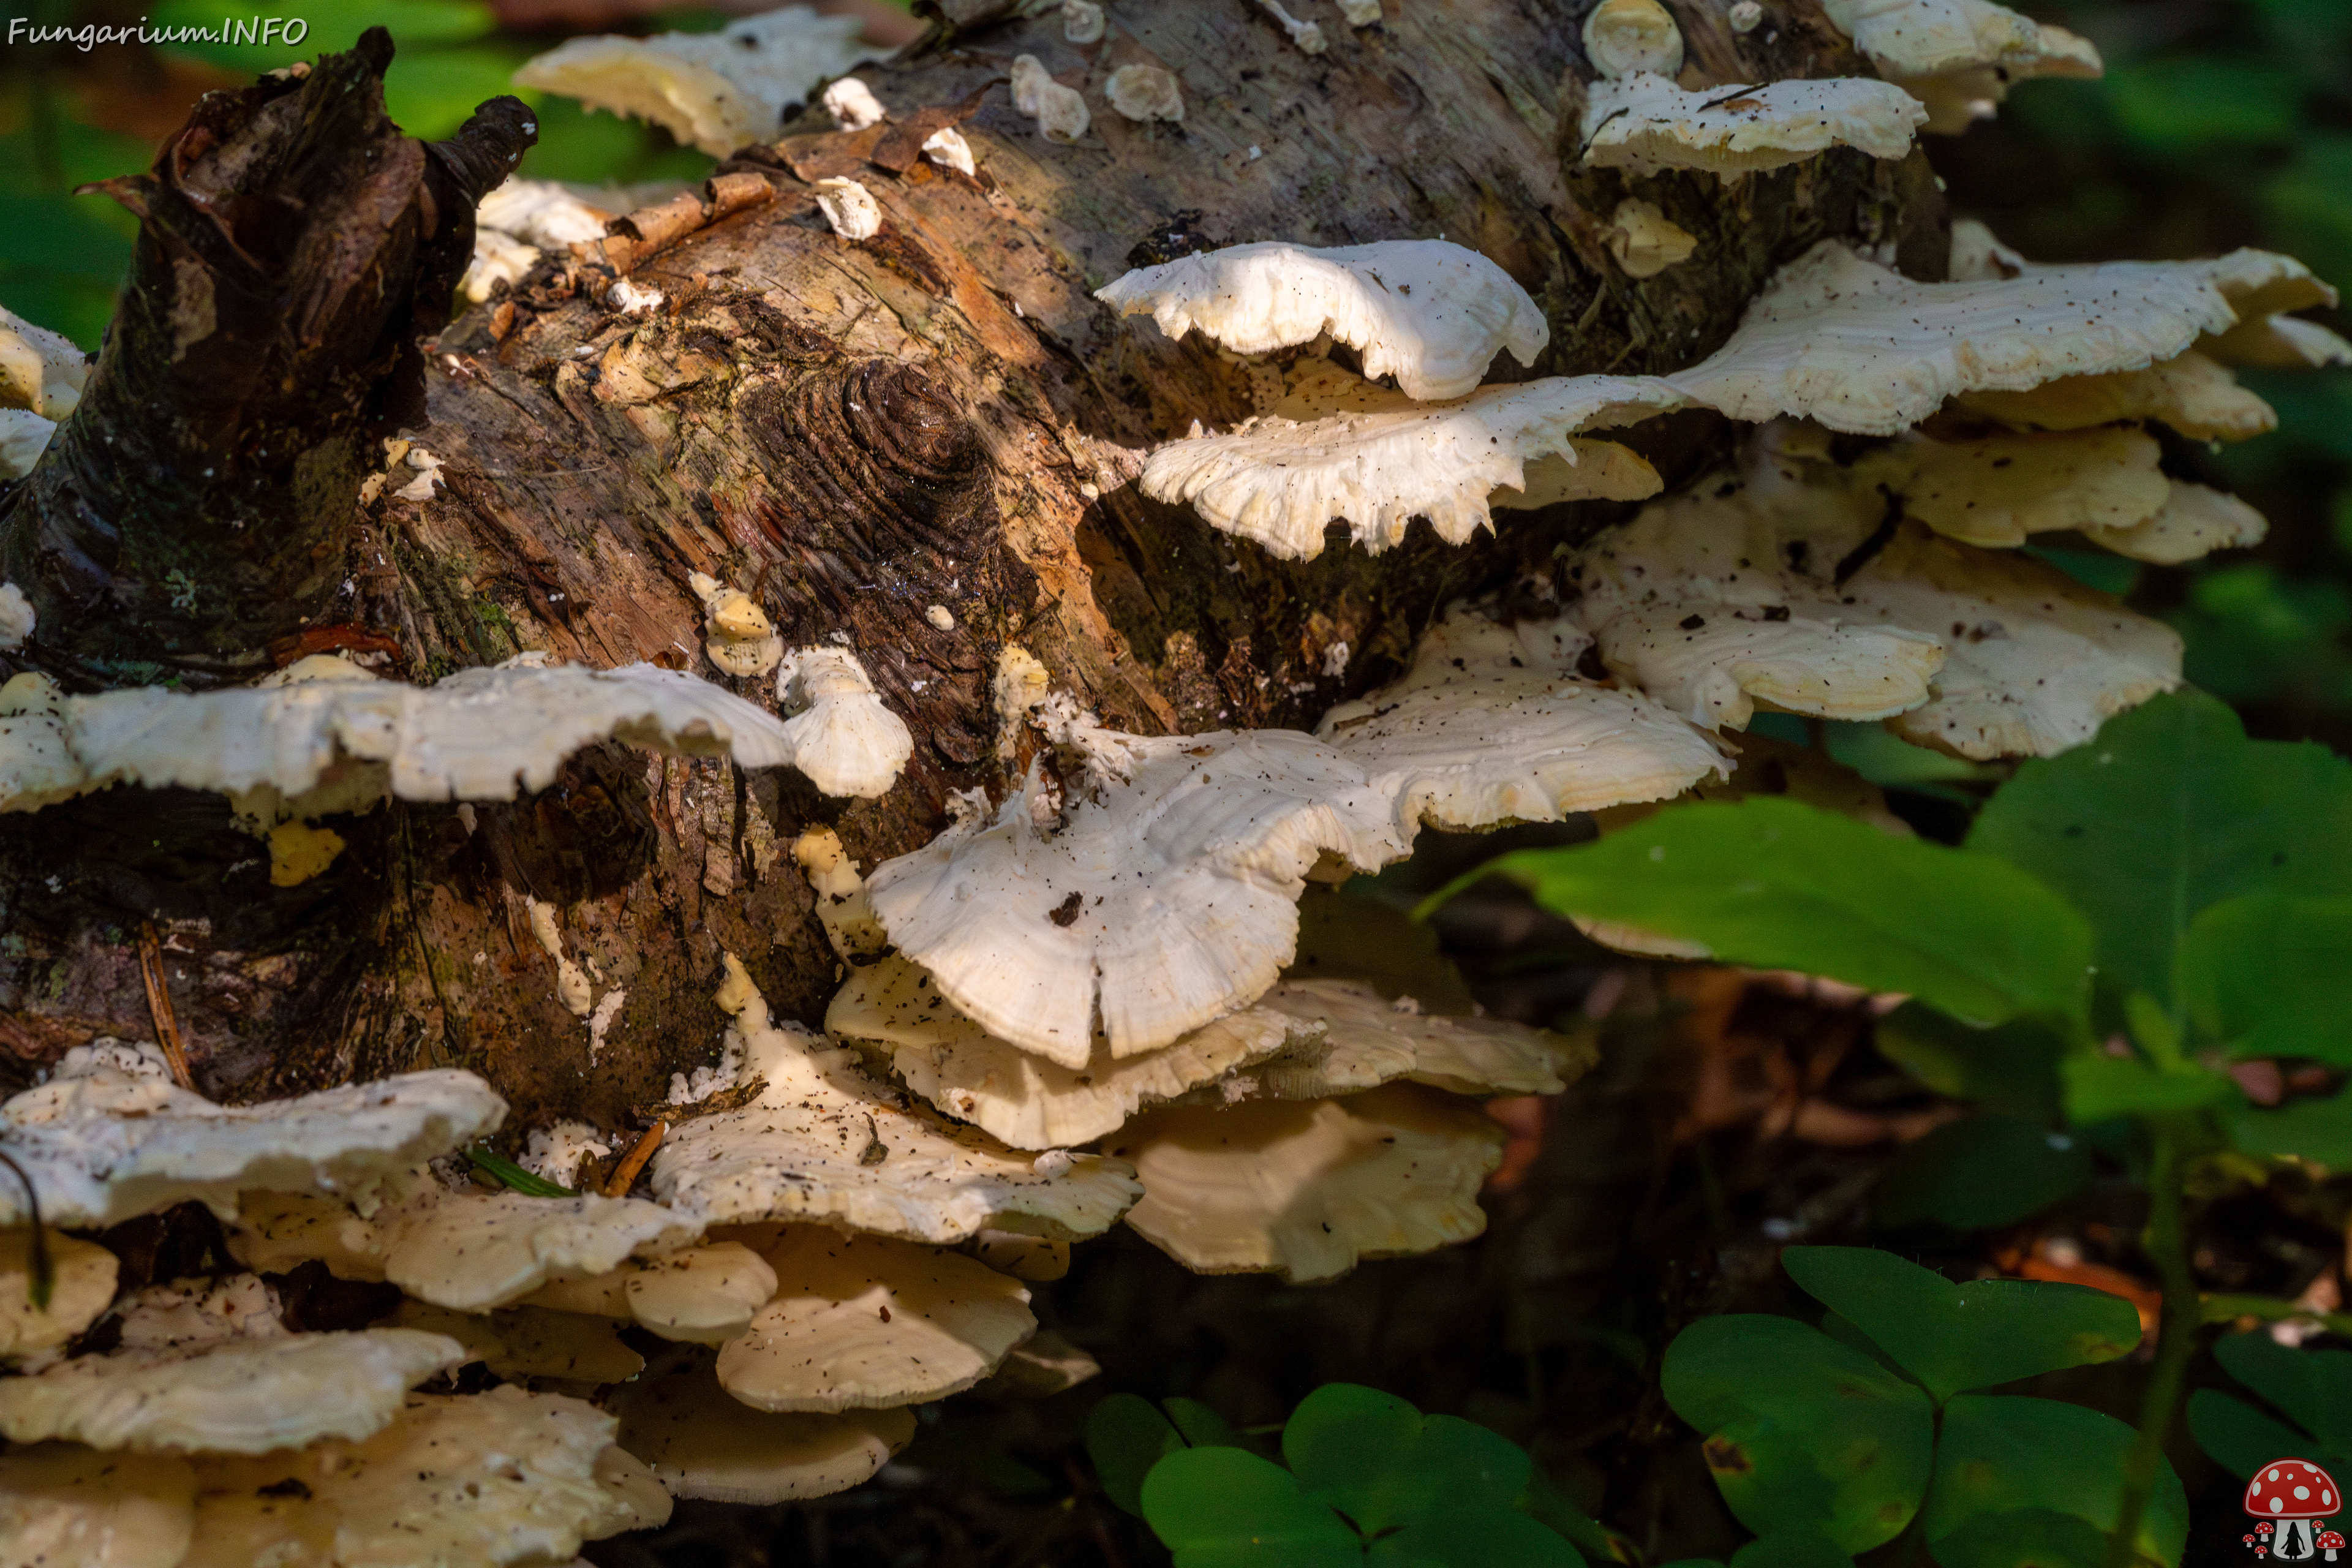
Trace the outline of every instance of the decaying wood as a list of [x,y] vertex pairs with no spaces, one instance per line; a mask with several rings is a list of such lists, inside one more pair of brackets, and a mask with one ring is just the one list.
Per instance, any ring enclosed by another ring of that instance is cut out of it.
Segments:
[[[950,790],[1003,790],[987,688],[999,649],[1018,641],[1114,724],[1146,732],[1312,723],[1325,707],[1391,674],[1444,600],[1506,584],[1615,514],[1598,505],[1500,515],[1497,536],[1457,550],[1419,528],[1399,551],[1283,564],[1135,493],[1123,459],[1192,426],[1229,426],[1255,411],[1252,375],[1209,347],[1115,319],[1090,293],[1127,268],[1221,244],[1280,237],[1320,246],[1442,234],[1496,258],[1546,307],[1554,342],[1529,374],[1669,370],[1709,352],[1771,268],[1827,235],[1851,238],[1927,277],[1942,266],[1944,218],[1923,159],[1895,165],[1844,153],[1727,186],[1705,174],[1633,179],[1572,168],[1584,79],[1574,7],[1537,0],[1411,0],[1308,58],[1249,0],[1125,0],[1100,45],[1066,44],[1057,17],[949,4],[929,45],[863,75],[893,122],[845,135],[808,116],[721,166],[720,185],[631,220],[604,246],[541,265],[517,293],[448,325],[425,350],[426,422],[408,433],[443,464],[431,499],[357,498],[369,416],[397,405],[387,348],[345,346],[346,398],[320,457],[271,482],[304,487],[306,549],[242,556],[228,604],[177,610],[151,589],[110,600],[37,558],[47,519],[93,442],[140,425],[119,397],[77,417],[7,521],[9,572],[49,571],[32,662],[83,686],[142,679],[133,658],[225,677],[324,645],[385,650],[392,673],[416,680],[532,649],[604,666],[649,659],[724,680],[703,656],[695,571],[751,591],[792,644],[845,642],[918,736],[908,773],[880,801],[828,800],[798,777],[594,748],[548,791],[508,805],[387,807],[338,826],[350,847],[311,882],[270,889],[265,856],[208,796],[110,794],[0,827],[15,951],[0,956],[0,1041],[30,1061],[100,1033],[143,1034],[136,955],[123,932],[150,917],[173,933],[175,1003],[199,1082],[234,1097],[441,1062],[479,1069],[517,1102],[520,1126],[574,1113],[616,1127],[718,1046],[720,954],[740,955],[781,1016],[817,1019],[838,975],[784,845],[824,822],[866,867],[932,837]],[[1863,68],[1809,1],[1775,8],[1776,27],[1740,37],[1697,0],[1681,5],[1693,86]],[[1184,83],[1185,121],[1139,126],[1104,109],[1079,144],[1048,143],[1011,106],[1004,79],[1024,52],[1090,97],[1119,65],[1162,64]],[[108,363],[137,359],[169,416],[141,440],[196,439],[208,427],[180,382],[216,363],[200,339],[173,373],[171,295],[134,300]],[[1629,193],[1655,202],[1701,242],[1693,260],[1642,282],[1619,273],[1601,241],[1610,211]],[[558,906],[567,953],[621,1000],[592,1062],[590,1031],[555,1000],[553,962],[529,931],[527,899]],[[1685,414],[1630,433],[1673,482],[1724,449],[1721,421]],[[832,175],[863,182],[887,220],[870,241],[843,241],[815,211],[811,184]],[[141,526],[184,532],[228,516],[226,491],[179,470],[180,498]],[[977,179],[911,155],[923,133],[956,121],[976,150]],[[396,282],[420,321],[439,253],[418,238]],[[618,263],[659,305],[626,314],[612,301]]]

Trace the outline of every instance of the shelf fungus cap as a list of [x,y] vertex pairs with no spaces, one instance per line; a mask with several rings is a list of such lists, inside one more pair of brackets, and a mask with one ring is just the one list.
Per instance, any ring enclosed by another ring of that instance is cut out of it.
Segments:
[[1950,441],[1915,433],[1853,465],[1852,479],[1864,485],[1884,483],[1901,498],[1905,513],[1948,537],[1987,548],[2021,546],[2033,533],[2067,530],[2130,529],[2165,508],[2173,488],[2159,468],[2160,447],[2155,438],[2134,427],[2110,426],[2062,434],[1998,434]]
[[[173,1084],[157,1054],[81,1047],[68,1055],[47,1082],[0,1105],[0,1120],[10,1151],[33,1178],[45,1223],[71,1226],[102,1226],[189,1200],[204,1202],[224,1215],[233,1213],[239,1192],[340,1193],[401,1173],[496,1129],[505,1104],[475,1075],[454,1069],[434,1069],[278,1101],[225,1108]],[[20,1191],[0,1185],[0,1223],[21,1223],[26,1215]]]
[[994,1037],[953,1005],[921,968],[895,955],[853,971],[827,1011],[826,1030],[835,1038],[886,1053],[908,1088],[950,1116],[972,1123],[1017,1149],[1053,1150],[1085,1144],[1115,1131],[1144,1105],[1171,1100],[1233,1070],[1303,1042],[1315,1026],[1252,1007],[1226,1015],[1160,1048],[1126,1058],[1116,1058],[1100,1039],[1085,1066],[1073,1069]]
[[1734,85],[1690,92],[1661,75],[1639,70],[1620,79],[1605,79],[1591,86],[1580,128],[1583,163],[1649,174],[1677,168],[1709,171],[1727,183],[1750,173],[1805,161],[1836,147],[1852,147],[1881,160],[1906,157],[1927,112],[1908,92],[1888,82],[1856,78],[1789,79],[1758,86]]
[[116,1256],[101,1246],[55,1231],[44,1237],[54,1280],[47,1307],[35,1307],[31,1297],[31,1231],[24,1226],[0,1231],[0,1357],[19,1358],[62,1347],[94,1323],[113,1301],[118,1274]]
[[1688,259],[1696,251],[1696,238],[1670,221],[1656,205],[1633,197],[1621,202],[1613,211],[1603,237],[1608,249],[1626,276],[1639,279],[1653,277]]
[[804,5],[790,5],[733,22],[709,33],[667,33],[642,38],[610,36],[575,37],[529,61],[513,74],[515,85],[579,100],[590,108],[653,121],[714,157],[723,158],[747,145],[775,140],[784,109],[805,100],[820,83],[852,68],[868,56],[856,41],[860,25],[855,16],[820,16]]
[[969,177],[976,175],[976,163],[969,142],[955,127],[950,126],[936,131],[921,143],[920,151],[930,162]]
[[877,202],[865,185],[847,177],[827,177],[814,182],[815,203],[835,235],[853,243],[873,238],[880,230],[885,217]]
[[2108,263],[2027,268],[2019,274],[1939,284],[1914,282],[1825,240],[1780,272],[1748,309],[1726,345],[1702,363],[1665,378],[1695,399],[1737,418],[1759,423],[1783,414],[1809,417],[1835,430],[1890,437],[1924,421],[1954,396],[1997,392],[2021,393],[2063,378],[2143,369],[2188,350],[2200,333],[2225,331],[2239,319],[2220,284],[2231,262]]
[[840,78],[825,87],[820,97],[820,104],[839,132],[855,132],[865,130],[880,123],[887,118],[887,111],[867,85],[856,76]]
[[706,652],[715,665],[728,675],[746,679],[764,675],[775,668],[783,655],[782,642],[766,614],[751,595],[700,573],[689,575],[689,586],[702,604],[706,619]]
[[783,725],[793,764],[826,795],[871,798],[887,793],[912,754],[913,741],[906,723],[886,706],[856,656],[841,648],[806,647],[788,654],[778,669],[778,696],[792,716]]
[[0,811],[31,811],[71,798],[96,787],[70,747],[65,699],[49,677],[37,671],[23,671],[0,685]]
[[440,1335],[462,1344],[466,1363],[478,1363],[501,1379],[555,1378],[576,1384],[608,1384],[625,1381],[644,1370],[645,1359],[619,1338],[619,1325],[604,1317],[520,1305],[485,1314],[468,1313],[407,1300],[378,1326],[402,1328]]
[[2053,24],[2040,23],[1988,0],[1825,0],[1824,12],[1881,73],[1920,99],[1929,108],[1928,131],[1940,134],[1960,133],[1974,120],[1990,118],[2012,84],[2035,78],[2095,79],[2104,73],[2100,53],[2088,40]]
[[1591,1045],[1502,1019],[1445,1016],[1402,1009],[1369,985],[1350,981],[1290,980],[1262,997],[1258,1008],[1309,1025],[1291,1046],[1270,1058],[1241,1069],[1217,1087],[1229,1101],[1254,1099],[1300,1100],[1355,1093],[1401,1079],[1464,1095],[1539,1095],[1559,1093],[1592,1066],[1598,1055]]
[[1405,678],[1328,710],[1317,731],[1327,743],[1365,769],[1376,788],[1393,799],[1401,831],[1410,837],[1423,825],[1465,831],[1517,821],[1549,821],[1620,804],[1667,798],[1727,766],[1719,745],[1702,730],[1641,692],[1614,689],[1578,676],[1575,667],[1592,639],[1570,617],[1506,626],[1458,606],[1423,634]]
[[1475,251],[1442,240],[1392,240],[1323,249],[1276,242],[1250,244],[1189,256],[1125,274],[1095,295],[1127,315],[1149,313],[1171,341],[1193,330],[1235,353],[1258,354],[1312,342],[1324,334],[1360,351],[1366,376],[1393,375],[1407,395],[1422,400],[1462,397],[1477,387],[1496,353],[1507,350],[1522,364],[1531,364],[1549,339],[1543,310],[1505,270]]
[[765,1252],[779,1282],[776,1295],[751,1321],[749,1330],[719,1351],[717,1379],[735,1399],[761,1411],[833,1413],[854,1408],[887,1409],[932,1401],[968,1389],[993,1372],[1037,1327],[1021,1282],[954,1251],[874,1237],[845,1237],[825,1226],[789,1226]]
[[1323,856],[1369,872],[1405,854],[1391,805],[1356,765],[1304,734],[1260,731],[1127,740],[1128,776],[1064,805],[1057,831],[1039,826],[1045,785],[1035,771],[989,825],[951,831],[927,847],[878,866],[868,880],[868,896],[900,952],[927,970],[950,1001],[998,1038],[1076,1070],[1092,1058],[1097,1016],[1114,1058],[1151,1051],[1251,1001],[1272,984],[1296,947],[1297,897]]
[[1136,1163],[1146,1195],[1128,1217],[1132,1227],[1186,1268],[1201,1273],[1269,1272],[1295,1284],[1343,1276],[1363,1258],[1410,1255],[1469,1239],[1484,1230],[1486,1216],[1475,1199],[1485,1178],[1501,1163],[1503,1128],[1458,1098],[1416,1085],[1392,1084],[1341,1099],[1173,1108],[1145,1113],[1107,1144]]
[[506,234],[534,247],[560,250],[571,245],[599,242],[606,237],[606,224],[620,213],[593,205],[558,182],[530,180],[510,176],[482,197],[476,210],[477,231],[487,228]]
[[2130,525],[2085,526],[2081,531],[2086,539],[2126,558],[2161,565],[2174,565],[2203,557],[2217,550],[2252,547],[2267,536],[2267,521],[2260,512],[2234,495],[2187,481],[2171,480],[2166,503],[2149,517]]
[[912,1439],[917,1423],[907,1409],[777,1414],[757,1410],[730,1395],[720,1384],[707,1356],[683,1352],[667,1359],[621,1393],[614,1406],[621,1421],[619,1446],[646,1463],[672,1497],[761,1505],[831,1495],[865,1482]]
[[1181,122],[1185,113],[1180,81],[1173,73],[1159,66],[1138,63],[1121,67],[1112,72],[1105,87],[1106,97],[1118,114],[1130,121]]
[[1251,540],[1283,559],[1311,559],[1322,551],[1327,523],[1344,517],[1357,543],[1374,553],[1401,542],[1412,518],[1426,517],[1442,541],[1462,544],[1491,521],[1489,491],[1528,484],[1529,464],[1546,457],[1578,462],[1573,436],[1584,430],[1634,423],[1688,401],[1676,388],[1655,377],[1582,376],[1486,387],[1455,403],[1335,416],[1303,424],[1272,416],[1230,434],[1179,440],[1158,448],[1146,461],[1139,486],[1152,500],[1186,502],[1220,531]]
[[755,985],[730,954],[719,1005],[735,1016],[729,1047],[742,1054],[744,1080],[761,1079],[766,1087],[749,1107],[690,1119],[666,1138],[652,1164],[653,1190],[665,1203],[713,1225],[795,1219],[938,1244],[961,1243],[986,1228],[1013,1229],[1061,1239],[1083,1239],[1106,1230],[1140,1192],[1125,1164],[1094,1156],[1063,1157],[1050,1165],[1005,1147],[982,1131],[947,1122],[863,1073],[851,1055],[793,1024],[774,1024]]
[[520,1300],[550,1281],[604,1274],[629,1258],[672,1252],[698,1239],[702,1227],[698,1220],[646,1201],[591,1194],[564,1198],[536,1197],[510,1192],[473,1197],[426,1187],[401,1208],[375,1218],[384,1249],[384,1278],[415,1299],[458,1310],[484,1311]]
[[80,1445],[51,1444],[19,1448],[0,1457],[0,1551],[13,1568],[178,1568],[188,1552],[194,1531],[195,1477],[185,1462],[173,1458],[99,1451]]
[[631,1502],[630,1468],[607,1462],[616,1422],[583,1401],[504,1385],[470,1396],[410,1395],[391,1424],[363,1442],[332,1441],[265,1458],[199,1459],[196,1545],[183,1568],[253,1568],[254,1564],[317,1563],[515,1568],[568,1560],[585,1540],[633,1527],[643,1515]]
[[2190,350],[2145,368],[2064,377],[2029,389],[1973,391],[1955,400],[1959,412],[2027,430],[2074,431],[2126,421],[2153,420],[2195,440],[2246,440],[2275,429],[2278,416],[2266,401],[2241,385],[2229,369],[2200,353]]
[[66,336],[34,324],[12,311],[0,307],[0,407],[30,412],[55,423],[65,419],[78,405],[89,371],[89,356]]
[[1036,121],[1041,134],[1050,141],[1069,143],[1085,137],[1092,118],[1081,92],[1057,82],[1035,57],[1024,54],[1015,58],[1011,74],[1011,89],[1015,108]]
[[626,1273],[624,1289],[630,1311],[635,1321],[667,1340],[709,1344],[725,1344],[743,1333],[777,1289],[777,1278],[770,1262],[740,1242],[721,1241],[650,1259]]
[[1587,14],[1580,37],[1588,59],[1604,78],[1613,79],[1643,71],[1671,79],[1680,70],[1684,58],[1684,39],[1673,16],[1658,0],[1602,0]]
[[256,1454],[330,1438],[362,1439],[376,1432],[395,1417],[411,1386],[465,1360],[464,1346],[444,1336],[404,1329],[372,1329],[349,1332],[242,1337],[204,1346],[193,1353],[127,1350],[66,1360],[37,1374],[0,1380],[0,1431],[13,1442],[79,1441],[100,1448],[202,1454]]

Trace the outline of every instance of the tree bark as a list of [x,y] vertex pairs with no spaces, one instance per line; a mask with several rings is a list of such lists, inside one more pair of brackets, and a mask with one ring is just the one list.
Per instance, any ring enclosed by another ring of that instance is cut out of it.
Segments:
[[[10,504],[0,547],[43,617],[24,660],[79,686],[237,677],[323,647],[378,649],[414,681],[531,649],[601,666],[650,659],[725,680],[705,658],[693,571],[752,591],[792,646],[845,640],[918,739],[899,785],[873,802],[824,798],[797,776],[595,747],[536,797],[474,809],[396,804],[336,826],[350,846],[320,877],[281,889],[216,796],[116,791],[0,826],[11,947],[0,955],[0,1040],[30,1063],[98,1034],[152,1035],[134,947],[142,919],[165,929],[174,1009],[203,1087],[236,1099],[440,1063],[479,1070],[517,1103],[519,1127],[572,1114],[617,1128],[718,1046],[720,953],[740,955],[779,1013],[815,1022],[838,977],[787,846],[807,826],[831,824],[864,868],[937,833],[950,791],[1005,788],[988,686],[999,650],[1017,641],[1113,724],[1147,733],[1313,724],[1324,708],[1393,674],[1444,602],[1508,584],[1621,513],[1601,503],[1499,514],[1496,535],[1449,548],[1422,527],[1387,555],[1334,543],[1314,563],[1282,563],[1123,485],[1117,455],[1253,413],[1249,367],[1112,315],[1090,292],[1130,267],[1217,245],[1278,237],[1323,246],[1442,234],[1497,260],[1544,305],[1553,342],[1531,370],[1499,359],[1496,376],[1669,371],[1713,350],[1771,268],[1828,236],[1878,248],[1916,277],[1941,276],[1946,219],[1923,156],[1895,164],[1844,152],[1741,182],[1577,171],[1580,9],[1541,0],[1411,0],[1309,58],[1252,0],[1129,0],[1087,49],[991,0],[951,0],[926,43],[864,76],[894,122],[838,134],[810,115],[721,168],[764,178],[772,195],[668,241],[656,219],[452,323],[424,347],[425,421],[411,433],[445,465],[431,500],[357,499],[369,436],[402,405],[384,333],[344,332],[326,351],[348,395],[226,479],[188,473],[111,493],[81,478],[109,442],[227,442],[205,393],[247,365],[236,346],[175,337],[166,222],[151,205],[135,280],[89,400]],[[1688,40],[1687,86],[1864,70],[1811,0],[1774,8],[1775,26],[1735,37],[1711,0],[1670,1]],[[1623,277],[1601,241],[1615,203],[1638,191],[1701,241],[1695,258],[1646,281]],[[1079,145],[1047,143],[1011,106],[1004,80],[1022,52],[1086,91],[1098,116]],[[559,908],[567,952],[624,999],[595,1055],[526,918],[527,899]],[[1722,420],[1687,413],[1622,433],[1676,483],[1727,448]],[[1103,105],[1102,79],[1138,61],[1175,69],[1187,97],[1181,125],[1128,123]],[[381,276],[424,326],[447,258],[425,240],[380,247]],[[861,180],[887,217],[870,241],[841,240],[814,210],[811,184],[835,174]],[[974,180],[918,158],[923,135],[957,117],[982,161]],[[173,604],[157,564],[225,558],[194,609]],[[625,315],[605,300],[619,267],[662,303]],[[241,543],[239,505],[269,513],[272,537]],[[769,681],[733,686],[772,706]],[[282,179],[263,151],[247,173]]]

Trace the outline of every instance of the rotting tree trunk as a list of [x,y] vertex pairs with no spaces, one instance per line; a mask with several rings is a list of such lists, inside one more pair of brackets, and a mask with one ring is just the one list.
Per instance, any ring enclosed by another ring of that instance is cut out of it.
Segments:
[[[1554,337],[1533,374],[1668,371],[1712,350],[1770,269],[1827,236],[1877,248],[1916,277],[1941,275],[1946,221],[1923,157],[1895,164],[1844,152],[1742,183],[1575,171],[1581,6],[1538,0],[1411,0],[1308,58],[1250,0],[1127,0],[1103,44],[1081,52],[1046,18],[960,0],[926,45],[864,75],[895,123],[836,134],[813,116],[724,167],[765,177],[773,195],[674,240],[636,243],[633,282],[664,296],[653,311],[616,313],[599,261],[541,268],[513,299],[466,315],[425,345],[427,422],[409,433],[442,460],[446,487],[427,500],[357,500],[367,413],[402,412],[383,342],[341,342],[343,400],[303,449],[239,471],[268,494],[229,550],[189,545],[233,507],[229,485],[175,469],[169,492],[101,502],[109,444],[203,435],[205,387],[243,363],[228,347],[175,339],[168,297],[134,291],[85,407],[11,503],[5,542],[11,579],[35,584],[43,621],[22,659],[75,686],[225,678],[320,647],[382,649],[414,681],[532,649],[602,666],[651,659],[724,680],[702,656],[695,570],[753,591],[792,645],[846,640],[918,739],[899,785],[871,803],[822,797],[801,777],[594,747],[536,797],[475,809],[397,804],[336,826],[350,845],[324,874],[282,889],[218,796],[116,791],[0,824],[8,947],[0,953],[0,1042],[31,1063],[96,1035],[152,1036],[134,941],[142,919],[163,930],[173,1005],[203,1088],[234,1100],[440,1063],[478,1069],[516,1101],[518,1127],[572,1113],[615,1129],[717,1046],[719,955],[740,954],[781,1015],[817,1020],[838,974],[787,847],[805,826],[830,823],[866,868],[933,837],[951,790],[1003,790],[988,685],[998,650],[1017,640],[1115,725],[1146,732],[1312,724],[1324,708],[1391,675],[1444,601],[1507,584],[1618,513],[1599,503],[1499,514],[1497,535],[1453,549],[1418,525],[1402,549],[1373,558],[1338,542],[1315,563],[1281,563],[1122,485],[1101,458],[1252,413],[1248,370],[1097,305],[1089,293],[1128,268],[1201,247],[1274,237],[1322,246],[1442,234],[1496,259],[1546,307]],[[1775,27],[1735,37],[1710,0],[1686,0],[1687,86],[1862,70],[1811,0],[1775,9]],[[1600,237],[1615,203],[1637,190],[1702,242],[1695,259],[1641,283],[1616,269]],[[1034,53],[1099,109],[1083,143],[1049,144],[1011,106],[1004,81],[1016,54]],[[566,952],[623,998],[592,1064],[589,1030],[556,1000],[553,962],[530,932],[526,898],[561,908]],[[1099,106],[1108,72],[1140,61],[1175,69],[1188,101],[1182,125],[1135,126]],[[1686,413],[1622,434],[1675,483],[1727,447],[1723,422]],[[809,184],[834,174],[861,179],[887,216],[877,237],[846,243],[816,213]],[[975,181],[916,158],[922,136],[958,113],[982,164]],[[110,596],[53,554],[60,520],[108,542]],[[152,211],[133,289],[166,289],[175,265]],[[415,243],[392,292],[446,289],[446,256]],[[282,180],[259,140],[236,177]],[[323,288],[352,258],[315,257]],[[734,687],[772,705],[769,681]]]

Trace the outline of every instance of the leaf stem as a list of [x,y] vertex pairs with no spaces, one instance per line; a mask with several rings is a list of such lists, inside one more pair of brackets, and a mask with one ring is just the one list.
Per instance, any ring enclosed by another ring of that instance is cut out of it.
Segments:
[[2182,1179],[2188,1131],[2180,1118],[2149,1118],[2146,1123],[2152,1142],[2149,1214],[2142,1240],[2143,1249],[2158,1268],[2163,1291],[2158,1345],[2146,1389],[2137,1436],[2126,1463],[2115,1529],[2109,1539],[2105,1568],[2130,1568],[2138,1556],[2137,1537],[2162,1464],[2164,1441],[2179,1408],[2187,1370],[2205,1313],[2189,1258],[2183,1215]]
[[2202,1317],[2207,1323],[2229,1321],[2239,1318],[2252,1317],[2269,1321],[2309,1320],[2317,1321],[2332,1332],[2352,1337],[2352,1313],[2331,1313],[2305,1307],[2291,1300],[2262,1296],[2231,1294],[2210,1294],[2202,1297]]

